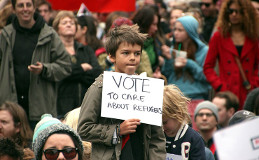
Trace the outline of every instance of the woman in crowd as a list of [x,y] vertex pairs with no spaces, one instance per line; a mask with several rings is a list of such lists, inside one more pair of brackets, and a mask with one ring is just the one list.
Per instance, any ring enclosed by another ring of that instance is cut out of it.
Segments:
[[59,159],[74,160],[82,160],[83,154],[83,147],[82,142],[80,137],[73,129],[66,125],[62,123],[57,119],[52,117],[50,114],[44,114],[41,119],[37,124],[34,131],[33,140],[33,148],[36,159],[37,160],[55,160]]
[[183,92],[185,96],[192,99],[190,106],[188,108],[192,118],[193,118],[193,112],[197,104],[202,101],[208,98],[208,94],[210,86],[207,82],[205,77],[203,73],[203,66],[204,62],[208,49],[208,48],[200,39],[197,31],[198,27],[198,22],[194,17],[190,16],[185,16],[177,19],[175,23],[174,33],[174,37],[175,43],[172,48],[173,52],[171,59],[165,60],[165,63],[162,69],[162,73],[166,76],[169,84],[174,84],[179,87],[179,89]]
[[58,90],[58,101],[57,99],[58,114],[61,118],[68,112],[77,107],[80,106],[85,93],[90,86],[94,81],[97,76],[103,72],[96,58],[93,50],[89,46],[85,46],[75,41],[74,37],[76,33],[77,27],[77,20],[72,12],[68,11],[60,11],[55,18],[53,22],[53,27],[57,32],[59,36],[65,47],[66,51],[70,54],[72,63],[72,74],[67,78],[60,83]]
[[78,24],[77,27],[77,31],[75,37],[76,40],[84,45],[88,45],[89,46],[95,51],[103,47],[102,41],[97,38],[96,35],[97,31],[96,27],[97,23],[93,16],[81,16],[79,17],[77,17]]
[[[210,83],[216,92],[229,90],[235,94],[239,99],[240,103],[239,110],[243,108],[243,105],[247,95],[250,90],[259,86],[258,67],[259,61],[259,57],[258,38],[259,34],[257,22],[255,9],[251,4],[250,0],[225,0],[222,5],[218,19],[216,25],[218,27],[218,31],[214,34],[210,41],[209,45],[209,49],[204,66],[204,72],[207,79]],[[219,66],[219,76],[214,69],[218,60]]]
[[147,39],[144,43],[144,45],[143,50],[147,52],[152,68],[153,72],[153,77],[157,78],[161,78],[162,76],[160,70],[160,68],[164,62],[164,56],[168,58],[170,55],[170,51],[169,53],[170,48],[166,45],[166,41],[162,34],[160,34],[158,26],[159,26],[159,16],[155,8],[151,6],[144,6],[144,7],[137,11],[137,12],[133,19],[133,22],[139,25],[141,33],[147,33],[149,37]]

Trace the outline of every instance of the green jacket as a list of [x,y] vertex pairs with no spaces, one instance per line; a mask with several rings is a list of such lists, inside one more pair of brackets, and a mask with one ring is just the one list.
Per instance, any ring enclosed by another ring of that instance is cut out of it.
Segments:
[[[82,139],[82,140],[92,142],[92,155],[91,159],[94,160],[112,160],[110,159],[119,160],[120,155],[122,143],[115,145],[112,144],[112,138],[117,124],[119,124],[123,121],[120,120],[101,117],[101,108],[103,79],[103,75],[100,75],[92,85],[87,92],[83,101],[81,107],[78,124],[78,132]],[[144,160],[165,160],[166,156],[166,151],[165,147],[166,145],[165,141],[165,137],[161,127],[151,125],[143,124],[143,137],[144,145],[143,143],[144,151]]]
[[[39,35],[38,41],[32,56],[31,63],[32,65],[38,61],[42,63],[44,67],[43,71],[40,75],[30,74],[29,99],[29,120],[40,120],[41,115],[45,113],[49,113],[56,117],[57,113],[56,105],[57,93],[57,85],[56,83],[71,74],[71,62],[70,58],[56,32],[50,27],[45,24],[41,31]],[[11,24],[3,28],[0,38],[0,104],[7,100],[17,102],[17,97],[15,85],[15,79],[12,52],[15,40],[16,31]]]

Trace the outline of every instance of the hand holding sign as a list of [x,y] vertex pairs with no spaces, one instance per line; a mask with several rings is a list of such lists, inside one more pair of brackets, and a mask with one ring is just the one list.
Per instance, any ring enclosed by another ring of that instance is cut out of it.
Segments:
[[120,124],[120,136],[124,135],[128,135],[128,134],[136,132],[137,125],[140,125],[140,120],[138,119],[127,119],[129,120],[125,120],[124,122]]

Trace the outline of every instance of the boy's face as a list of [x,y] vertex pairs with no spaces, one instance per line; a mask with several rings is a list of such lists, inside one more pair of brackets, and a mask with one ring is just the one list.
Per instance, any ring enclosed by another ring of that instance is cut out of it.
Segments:
[[164,117],[163,118],[163,127],[165,134],[169,137],[175,137],[181,125],[180,122],[179,122],[176,120],[172,118]]
[[116,52],[115,57],[110,55],[110,59],[114,64],[115,68],[115,72],[125,73],[129,75],[130,75],[134,74],[138,66],[139,66],[141,53],[141,46],[136,44],[132,45],[126,42],[122,42],[119,46]]

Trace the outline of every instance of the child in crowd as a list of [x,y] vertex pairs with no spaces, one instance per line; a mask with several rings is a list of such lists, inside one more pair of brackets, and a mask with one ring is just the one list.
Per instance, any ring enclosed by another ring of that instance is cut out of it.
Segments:
[[190,116],[189,116],[187,107],[189,102],[189,99],[185,97],[181,91],[174,85],[169,85],[164,87],[163,106],[163,116],[162,114],[164,132],[166,137],[166,141],[167,159],[181,159],[185,160],[190,159],[188,160],[194,159],[205,160],[205,146],[201,136],[187,124],[190,122]]
[[[101,117],[102,89],[103,83],[103,75],[100,75],[88,90],[81,106],[78,127],[78,132],[83,140],[86,141],[92,142],[92,160],[102,160],[113,159],[120,160],[164,160],[166,157],[165,142],[165,138],[161,127],[145,124],[141,124],[139,119],[129,119],[124,121],[122,120]],[[110,59],[114,64],[115,68],[115,72],[125,73],[129,75],[135,74],[135,72],[140,62],[141,53],[144,41],[147,35],[139,32],[139,28],[136,24],[131,26],[123,25],[122,26],[113,28],[109,33],[107,37],[105,46]]]

